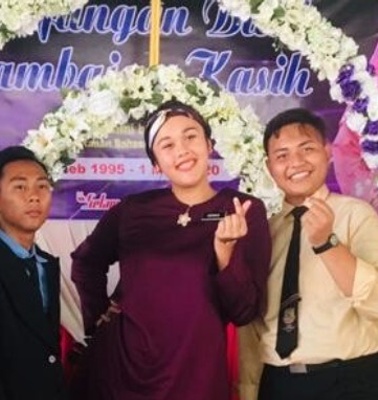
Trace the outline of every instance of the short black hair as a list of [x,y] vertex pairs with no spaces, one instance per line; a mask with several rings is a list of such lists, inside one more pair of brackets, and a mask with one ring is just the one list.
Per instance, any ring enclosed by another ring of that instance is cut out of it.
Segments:
[[148,116],[145,125],[144,134],[145,148],[147,155],[151,161],[154,166],[156,162],[156,160],[152,150],[152,146],[153,142],[149,145],[150,139],[149,141],[151,127],[164,110],[167,112],[166,116],[166,120],[172,117],[181,115],[190,117],[197,122],[203,127],[206,138],[211,139],[211,128],[209,124],[206,120],[195,108],[191,106],[174,99],[162,103],[155,111],[154,111]]
[[42,163],[32,151],[27,148],[23,146],[10,146],[5,148],[0,151],[0,177],[2,177],[4,168],[7,164],[13,162],[17,161],[26,160],[32,161],[40,165],[48,176],[48,171],[46,166]]
[[315,114],[304,108],[293,108],[282,112],[278,114],[270,120],[267,124],[265,128],[263,139],[263,144],[266,155],[268,152],[268,143],[271,137],[276,135],[279,133],[280,129],[287,125],[295,123],[306,125],[306,124],[311,126],[317,130],[324,141],[328,140],[327,139],[326,134],[326,126],[324,120],[320,117]]

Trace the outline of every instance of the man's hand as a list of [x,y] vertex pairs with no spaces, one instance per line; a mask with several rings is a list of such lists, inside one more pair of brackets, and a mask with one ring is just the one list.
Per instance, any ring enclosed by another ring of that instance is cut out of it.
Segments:
[[309,241],[314,248],[325,244],[333,231],[334,217],[334,212],[324,200],[312,197],[307,199],[304,204],[310,209],[302,215],[302,226],[307,235]]

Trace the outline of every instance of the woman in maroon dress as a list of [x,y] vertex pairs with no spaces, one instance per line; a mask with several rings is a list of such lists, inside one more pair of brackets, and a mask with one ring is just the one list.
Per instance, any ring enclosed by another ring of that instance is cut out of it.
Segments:
[[[265,209],[261,201],[231,189],[224,189],[217,192],[211,187],[207,176],[209,155],[212,150],[209,125],[195,109],[176,101],[166,103],[151,115],[145,129],[146,150],[154,166],[168,177],[171,188],[154,190],[129,196],[111,209],[100,221],[94,231],[73,254],[72,276],[80,295],[86,332],[94,335],[88,354],[87,378],[89,382],[80,400],[227,400],[231,397],[227,377],[225,325],[230,321],[238,325],[247,324],[262,312],[265,300],[266,283],[271,247]],[[120,311],[109,318],[101,318],[111,304],[106,291],[106,274],[110,265],[117,261],[120,266],[120,280],[117,292],[117,301]]]

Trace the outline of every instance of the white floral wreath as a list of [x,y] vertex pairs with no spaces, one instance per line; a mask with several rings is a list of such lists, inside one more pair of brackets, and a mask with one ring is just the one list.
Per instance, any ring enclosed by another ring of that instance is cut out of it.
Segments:
[[53,179],[57,180],[63,172],[66,165],[74,160],[80,152],[93,140],[102,140],[121,126],[138,123],[162,103],[173,98],[196,108],[210,124],[215,142],[215,149],[224,159],[224,165],[231,176],[240,178],[239,189],[263,199],[269,214],[279,211],[282,203],[281,193],[273,183],[265,168],[265,158],[262,143],[262,126],[251,108],[240,109],[237,100],[230,94],[221,90],[214,91],[207,82],[194,77],[186,77],[183,71],[176,66],[166,66],[162,65],[150,67],[131,65],[119,72],[109,71],[103,76],[94,78],[89,84],[87,89],[80,91],[68,91],[60,108],[52,113],[46,114],[38,130],[30,130],[24,142],[48,167]]
[[368,64],[366,57],[358,54],[358,46],[352,39],[343,34],[341,29],[333,27],[318,11],[315,7],[307,4],[305,0],[217,0],[221,8],[242,20],[247,20],[252,17],[254,23],[264,34],[277,38],[291,50],[301,52],[307,59],[312,69],[318,73],[319,80],[328,79],[330,84],[330,94],[333,99],[339,102],[345,102],[348,106],[346,117],[346,122],[349,128],[360,135],[360,142],[362,157],[370,169],[378,169],[378,93],[377,80],[373,65]]
[[46,17],[51,17],[66,14],[84,6],[89,0],[1,0],[0,5],[0,51],[8,41],[14,38],[30,35],[37,30],[39,21]]

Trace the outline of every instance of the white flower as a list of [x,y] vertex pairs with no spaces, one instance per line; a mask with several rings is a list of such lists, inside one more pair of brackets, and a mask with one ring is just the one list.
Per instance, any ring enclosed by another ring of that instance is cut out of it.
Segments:
[[335,80],[342,65],[336,58],[332,57],[327,57],[329,58],[324,58],[323,63],[323,64],[320,69],[319,74],[319,80],[322,80],[326,78],[331,82]]
[[84,100],[83,96],[79,96],[75,93],[70,92],[65,98],[63,102],[63,106],[65,110],[65,112],[71,114],[75,114],[79,112],[83,109],[84,104]]
[[355,67],[355,70],[365,70],[367,66],[367,60],[365,56],[361,55],[358,56],[354,57],[347,63],[354,65],[353,66]]
[[339,102],[340,104],[344,99],[341,89],[339,85],[335,83],[332,83],[330,87],[330,97],[334,100]]
[[370,169],[375,169],[378,164],[378,156],[376,155],[370,154],[368,153],[364,153],[363,156],[363,158],[365,162]]
[[100,91],[94,91],[91,95],[87,97],[86,108],[87,108],[87,112],[100,118],[107,118],[113,115],[114,111],[118,106],[119,100],[112,91],[108,89],[105,89]]
[[[278,6],[279,2],[278,0],[272,0],[270,1],[266,1],[261,4],[259,8],[259,12],[257,18],[262,22],[267,22],[271,21],[272,18],[275,10]],[[254,16],[254,20],[255,22],[255,18]]]
[[374,121],[378,121],[378,104],[377,97],[375,97],[375,101],[369,101],[367,109],[367,113],[370,119]]
[[353,79],[358,81],[360,82],[363,94],[364,97],[368,97],[371,101],[375,101],[373,100],[377,99],[378,92],[377,83],[376,77],[371,77],[366,71],[357,74],[354,74]]
[[[376,77],[372,78],[367,71],[367,61],[365,56],[357,55],[358,47],[354,40],[348,37],[338,28],[334,27],[325,19],[321,15],[316,8],[302,0],[262,0],[257,8],[252,11],[251,7],[256,4],[254,0],[218,0],[221,8],[236,16],[246,19],[251,16],[255,24],[263,33],[277,38],[292,51],[300,51],[303,56],[307,58],[310,66],[318,75],[319,80],[328,79],[330,83],[330,95],[332,99],[353,106],[355,101],[368,101],[367,110],[359,105],[355,108],[359,112],[349,111],[347,117],[347,123],[350,128],[364,136],[364,128],[369,121],[378,121],[378,91],[376,81]],[[336,83],[341,68],[348,65],[354,65],[353,76],[348,78],[357,82],[361,89],[357,99],[344,98],[343,91],[345,82]],[[369,154],[367,149],[362,153],[369,167],[378,168],[378,156]],[[249,12],[246,11],[246,6],[249,6]]]
[[[271,176],[266,166],[265,159],[261,164],[261,168],[263,172],[257,175],[256,180],[254,191],[254,195],[263,200],[266,205],[267,203],[268,217],[269,217],[273,214],[279,212],[281,208],[284,197],[284,193],[280,190]],[[248,188],[243,186],[242,190],[246,192]],[[243,185],[245,184],[243,181]]]
[[233,14],[238,17],[242,20],[244,21],[249,19],[250,17],[249,12],[250,14],[250,8],[248,2],[247,2],[243,0],[221,0],[220,2],[219,0],[220,7],[225,10],[232,11]]
[[285,13],[285,19],[289,25],[295,26],[299,28],[304,17],[302,11],[298,9],[293,8],[288,10]]
[[29,35],[37,30],[39,21],[46,17],[52,17],[58,15],[63,15],[82,7],[89,1],[87,0],[31,0],[27,1],[17,0],[1,0],[0,5],[0,49],[11,39],[16,37]]
[[347,125],[352,131],[357,132],[361,134],[368,120],[362,114],[351,111],[350,110],[347,114],[346,121]]
[[62,122],[61,128],[61,132],[65,132],[65,136],[69,136],[73,139],[74,143],[78,144],[81,142],[77,140],[81,137],[80,136],[84,134],[84,132],[88,132],[90,128],[88,124],[86,123],[84,119],[83,119],[68,115],[66,119]]

